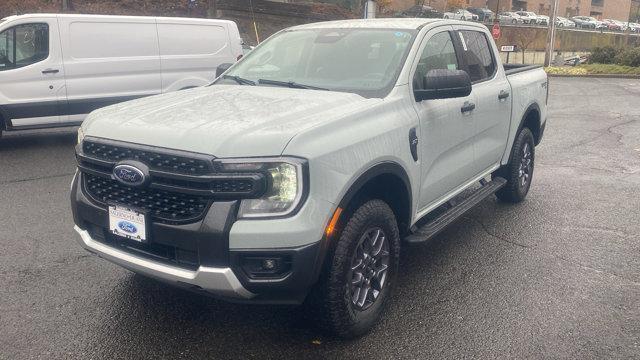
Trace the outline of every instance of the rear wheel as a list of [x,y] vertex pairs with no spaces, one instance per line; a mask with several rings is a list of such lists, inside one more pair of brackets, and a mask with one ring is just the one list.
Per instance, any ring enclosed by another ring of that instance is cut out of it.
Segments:
[[532,132],[527,128],[523,128],[518,134],[514,141],[513,148],[509,163],[504,167],[497,171],[494,175],[503,177],[507,180],[507,184],[495,194],[499,199],[506,202],[517,203],[522,201],[528,193],[533,176],[534,167],[535,151],[534,138]]
[[399,260],[400,240],[398,228],[394,213],[386,203],[380,200],[371,200],[359,207],[349,218],[337,241],[332,257],[328,259],[326,271],[317,287],[313,301],[318,301],[317,305],[320,309],[317,320],[327,331],[344,338],[353,338],[364,334],[370,330],[381,318],[386,300],[395,281]]

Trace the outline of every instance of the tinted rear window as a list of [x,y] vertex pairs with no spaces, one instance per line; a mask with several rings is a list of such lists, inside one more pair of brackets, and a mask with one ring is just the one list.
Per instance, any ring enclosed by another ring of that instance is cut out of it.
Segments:
[[478,82],[493,77],[496,67],[487,38],[484,33],[476,31],[459,31],[460,40],[462,44],[463,56],[464,61],[467,72],[468,72],[472,82]]

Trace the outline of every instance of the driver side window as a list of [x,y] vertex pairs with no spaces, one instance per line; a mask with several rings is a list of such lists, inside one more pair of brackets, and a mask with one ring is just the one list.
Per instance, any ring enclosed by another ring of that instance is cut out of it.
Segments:
[[12,68],[15,60],[14,53],[14,28],[3,31],[0,35],[0,71],[7,69]]
[[439,69],[457,70],[459,66],[451,36],[447,30],[434,35],[428,40],[420,57],[419,62],[414,75],[413,82],[414,88],[419,89],[423,88],[423,78],[430,70]]
[[32,24],[22,24],[6,30],[0,33],[0,71],[18,68],[30,65],[46,59],[49,55],[49,29],[47,24],[38,23]]

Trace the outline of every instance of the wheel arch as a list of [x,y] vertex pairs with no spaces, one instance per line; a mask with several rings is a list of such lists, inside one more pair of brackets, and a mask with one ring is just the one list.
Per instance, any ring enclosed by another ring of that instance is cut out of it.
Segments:
[[[371,167],[357,177],[351,184],[338,203],[335,212],[338,217],[332,225],[337,231],[330,233],[325,232],[321,244],[315,266],[314,275],[315,282],[325,272],[328,260],[341,229],[343,229],[349,216],[362,204],[368,200],[378,198],[388,203],[396,216],[401,236],[408,231],[411,222],[413,198],[410,179],[408,173],[399,163],[391,161],[385,161]],[[387,184],[387,189],[380,189],[380,184]]]
[[539,105],[536,103],[531,103],[525,111],[523,116],[520,122],[516,135],[525,127],[529,128],[533,134],[535,143],[535,146],[539,144],[541,140],[541,113]]
[[368,169],[357,178],[350,186],[340,201],[338,207],[344,210],[339,221],[346,217],[365,201],[376,198],[385,201],[393,209],[401,233],[409,229],[411,218],[413,199],[411,184],[409,176],[407,172],[398,162],[386,161],[375,165]]
[[7,130],[8,126],[9,117],[8,116],[5,112],[1,106],[0,108],[0,131]]

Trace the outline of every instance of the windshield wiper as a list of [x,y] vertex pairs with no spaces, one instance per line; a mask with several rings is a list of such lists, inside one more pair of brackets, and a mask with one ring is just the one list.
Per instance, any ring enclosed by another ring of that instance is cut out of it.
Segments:
[[238,84],[243,85],[251,85],[255,86],[256,84],[254,81],[237,76],[233,75],[223,75],[222,79],[231,79],[237,82]]
[[330,89],[328,89],[309,85],[306,85],[290,81],[289,82],[283,81],[264,79],[259,79],[258,82],[260,84],[264,84],[280,86],[286,86],[292,88],[304,89],[319,90],[324,90],[326,91]]

